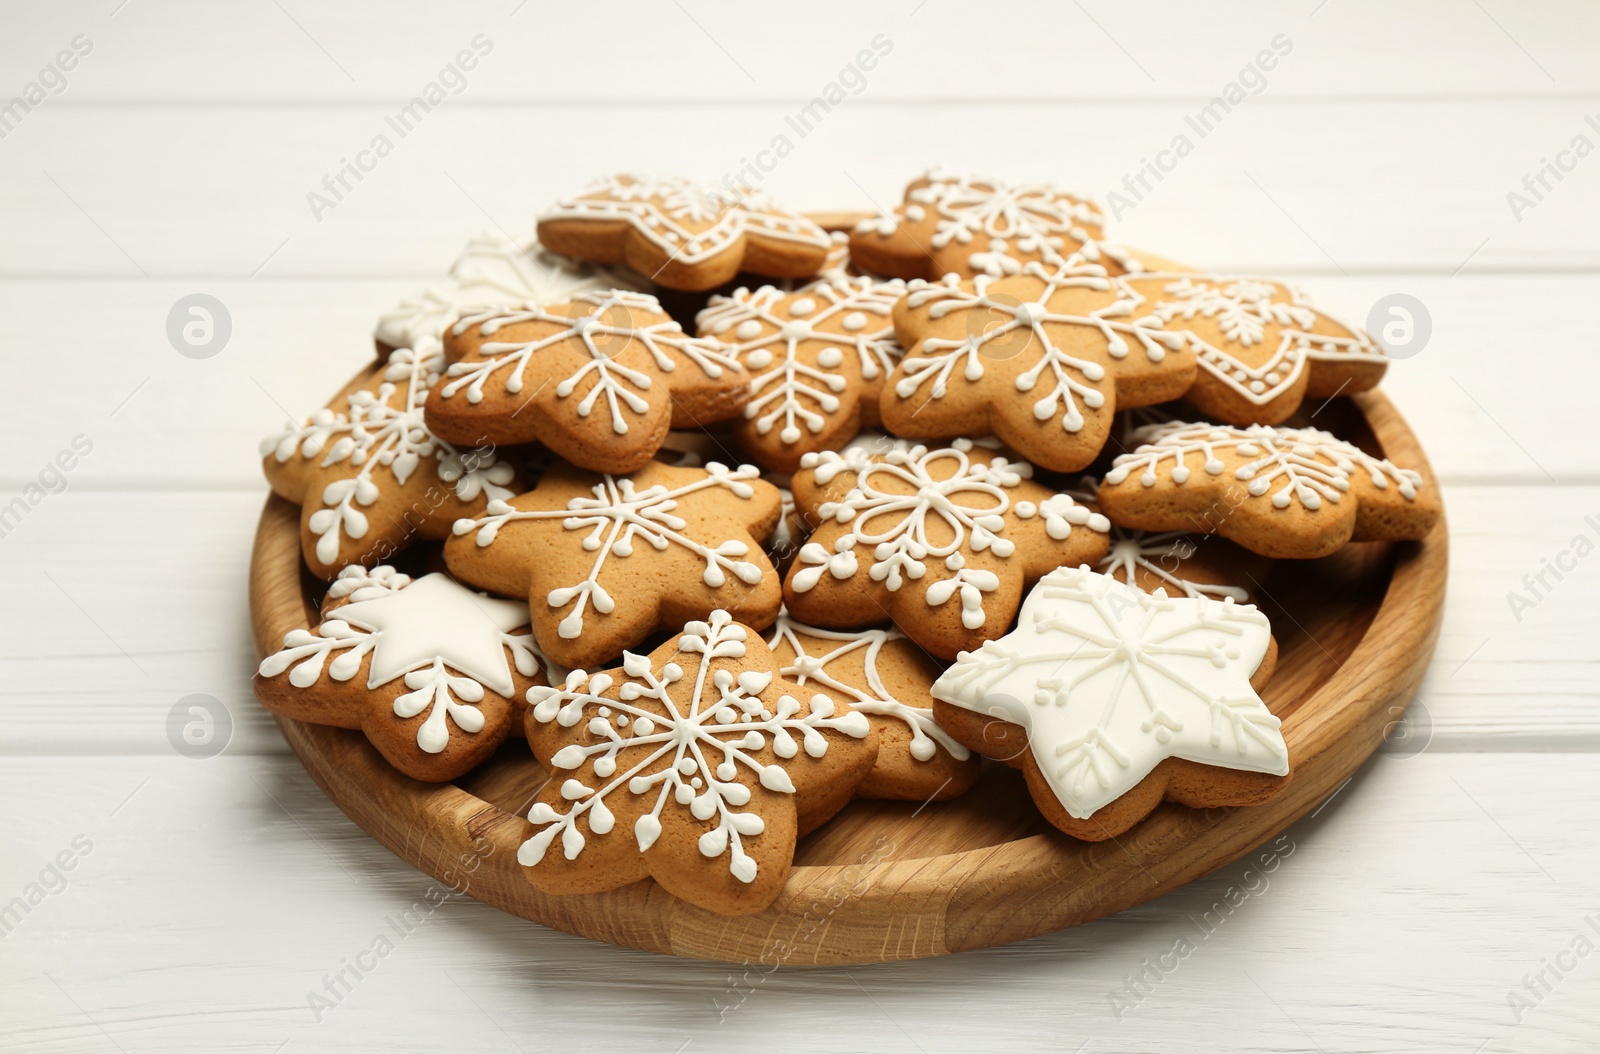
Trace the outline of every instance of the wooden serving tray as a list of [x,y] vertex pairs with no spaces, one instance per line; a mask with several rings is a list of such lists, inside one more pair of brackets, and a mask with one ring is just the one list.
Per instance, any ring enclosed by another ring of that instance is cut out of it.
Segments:
[[[1432,655],[1442,616],[1449,551],[1444,519],[1421,543],[1357,543],[1322,561],[1280,562],[1257,593],[1280,647],[1277,670],[1262,696],[1282,723],[1295,774],[1285,795],[1262,807],[1198,810],[1167,803],[1118,839],[1083,843],[1050,828],[1033,805],[1019,771],[991,764],[973,790],[953,801],[927,804],[857,800],[798,844],[793,869],[778,900],[758,914],[730,919],[679,901],[648,880],[605,894],[552,896],[533,889],[515,858],[528,826],[523,815],[546,776],[522,739],[511,739],[489,762],[452,784],[422,784],[393,770],[360,733],[277,717],[284,736],[314,780],[348,816],[398,856],[450,887],[516,916],[612,944],[675,955],[757,965],[854,964],[920,958],[1008,943],[1103,917],[1172,891],[1238,859],[1287,828],[1334,792],[1376,748],[1411,698]],[[325,586],[301,566],[298,506],[273,496],[263,509],[254,544],[250,581],[252,629],[258,657],[277,650],[288,630],[314,625]],[[1384,394],[1374,391],[1328,402],[1314,424],[1431,477],[1421,445]],[[848,229],[857,213],[814,216],[829,229]]]

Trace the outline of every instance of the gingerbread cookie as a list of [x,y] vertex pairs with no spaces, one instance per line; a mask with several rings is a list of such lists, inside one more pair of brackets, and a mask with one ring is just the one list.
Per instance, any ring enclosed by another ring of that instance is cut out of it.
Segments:
[[450,269],[447,278],[417,295],[404,298],[396,307],[381,315],[374,331],[375,342],[382,356],[399,347],[413,347],[425,337],[444,341],[447,327],[463,314],[473,314],[491,306],[522,304],[549,305],[565,303],[585,293],[615,289],[641,290],[640,279],[628,273],[578,262],[546,251],[536,241],[524,246],[499,233],[484,233],[470,240]]
[[713,297],[696,321],[700,335],[728,342],[751,377],[750,397],[733,432],[755,462],[773,471],[793,472],[805,453],[839,449],[864,426],[878,424],[880,393],[885,379],[901,356],[890,315],[906,288],[900,281],[880,283],[868,278],[814,282],[790,293],[772,286],[738,289],[728,297]]
[[1118,836],[1149,814],[1163,799],[1198,808],[1261,804],[1284,790],[1292,767],[1279,722],[1257,694],[1276,662],[1267,618],[1254,607],[1211,598],[1154,596],[1083,568],[1059,568],[1042,578],[1027,599],[1014,632],[961,655],[933,687],[939,722],[975,750],[987,749],[986,726],[997,723],[1007,731],[1004,742],[1027,741],[1022,765],[1031,795],[1048,821],[1069,835],[1094,842]]
[[876,763],[855,790],[858,797],[926,802],[953,798],[968,791],[981,773],[981,760],[938,726],[933,717],[931,687],[943,670],[902,633],[892,627],[839,632],[806,625],[781,612],[767,642],[781,667],[780,673],[808,691],[822,691],[834,700],[842,699],[867,717],[878,733],[880,747]]
[[1116,410],[1165,402],[1183,395],[1196,380],[1195,358],[1183,333],[1165,332],[1140,315],[1139,297],[1124,280],[1095,265],[1070,265],[1050,270],[1030,262],[1022,274],[996,280],[983,275],[971,281],[911,282],[908,294],[895,309],[895,327],[906,353],[882,392],[880,413],[887,429],[899,435],[927,439],[992,433],[1034,463],[1058,471],[1075,471],[1090,465],[1106,442]]
[[436,437],[424,419],[424,402],[446,363],[436,341],[424,340],[422,350],[400,349],[390,354],[385,364],[351,386],[302,424],[289,423],[283,431],[261,443],[264,472],[275,494],[302,506],[302,550],[309,569],[328,580],[350,564],[369,566],[385,562],[416,539],[443,539],[458,518],[481,514],[490,500],[512,497],[520,487],[520,476],[511,463],[497,456],[493,442],[483,435],[467,436],[468,450]]
[[574,670],[562,688],[532,688],[525,728],[533,752],[552,774],[528,814],[532,832],[517,853],[526,875],[538,889],[557,894],[607,891],[650,877],[681,900],[724,915],[759,912],[777,898],[792,863],[796,838],[823,823],[847,803],[856,784],[872,769],[879,746],[870,722],[843,698],[815,692],[784,678],[758,632],[717,609],[647,656],[627,653],[620,669],[592,674]]
[[1312,307],[1301,291],[1282,283],[1257,278],[1223,278],[1193,273],[1148,273],[1128,276],[1128,285],[1144,297],[1145,324],[1185,334],[1200,371],[1184,398],[1208,418],[1237,425],[1281,423],[1292,415],[1306,398],[1320,399],[1367,390],[1379,384],[1388,364],[1383,351],[1369,336]]
[[359,730],[396,769],[415,779],[440,783],[460,776],[491,755],[520,721],[523,692],[544,681],[546,665],[528,633],[528,605],[475,594],[437,572],[414,580],[386,565],[372,568],[346,567],[331,584],[316,630],[295,629],[286,635],[282,649],[262,659],[254,682],[257,698],[271,712],[303,721]]
[[749,378],[735,357],[718,341],[687,336],[651,296],[624,291],[590,292],[562,305],[494,308],[459,319],[448,331],[447,348],[451,363],[426,403],[429,423],[442,437],[486,435],[493,443],[522,443],[537,439],[574,464],[600,471],[628,473],[653,458],[671,426],[692,427],[737,415],[748,395]]
[[655,461],[629,476],[590,473],[559,462],[547,470],[534,490],[507,501],[494,501],[479,517],[459,519],[445,548],[446,564],[459,579],[503,595],[529,597],[534,635],[542,650],[557,662],[572,668],[608,663],[654,633],[673,630],[722,607],[758,629],[771,625],[781,602],[778,576],[761,547],[777,523],[781,505],[778,490],[749,465],[731,469],[715,461],[702,468],[678,467]]
[[1032,465],[959,438],[946,447],[895,449],[877,455],[862,450],[809,454],[791,483],[799,512],[816,526],[788,573],[782,594],[793,617],[830,630],[870,627],[889,619],[931,654],[946,659],[1007,631],[1029,584],[1057,565],[1097,561],[1107,552],[1109,522],[1097,512],[1032,480]]
[[1437,490],[1419,471],[1399,467],[1319,429],[1256,425],[1243,427],[1173,421],[1136,430],[1137,449],[1116,458],[1097,492],[1102,509],[1121,525],[1155,531],[1180,530],[1219,534],[1260,555],[1278,558],[1314,558],[1329,555],[1351,541],[1416,540],[1426,536],[1443,513]]
[[831,245],[829,234],[809,219],[781,207],[759,191],[735,197],[682,179],[651,180],[622,175],[598,182],[580,196],[562,201],[538,219],[538,239],[553,251],[596,263],[623,263],[663,287],[691,291],[709,290],[731,280],[741,270],[772,278],[800,278],[815,275],[825,264]]
[[992,178],[952,175],[935,169],[910,184],[894,214],[867,218],[859,222],[848,239],[852,261],[870,271],[899,278],[937,280],[950,273],[967,279],[982,275],[995,278],[1021,274],[1029,262],[1041,263],[1048,272],[1070,264],[1097,263],[1113,274],[1136,272],[1143,266],[1130,250],[1103,241],[1104,216],[1093,202],[1044,184],[1009,185]]

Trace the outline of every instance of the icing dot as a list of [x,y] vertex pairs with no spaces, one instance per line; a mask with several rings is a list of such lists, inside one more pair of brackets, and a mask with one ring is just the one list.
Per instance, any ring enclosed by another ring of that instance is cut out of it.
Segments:
[[796,317],[803,317],[809,315],[815,311],[817,306],[816,301],[810,297],[801,297],[793,302],[790,306],[790,314]]
[[1037,514],[1037,507],[1033,502],[1027,501],[1019,501],[1016,505],[1014,511],[1019,518],[1025,519],[1029,519],[1033,517]]
[[866,328],[869,318],[861,311],[852,311],[844,316],[841,323],[844,330],[848,332],[858,332]]
[[758,321],[751,319],[740,322],[734,332],[737,339],[744,341],[753,339],[760,335],[762,327]]
[[841,350],[835,347],[823,348],[818,355],[818,365],[827,368],[836,368],[843,362],[843,355]]
[[746,363],[750,368],[761,369],[771,364],[773,357],[769,350],[763,348],[750,352],[746,357]]
[[785,341],[799,341],[809,339],[812,335],[811,327],[807,324],[802,322],[790,322],[783,325],[780,332]]

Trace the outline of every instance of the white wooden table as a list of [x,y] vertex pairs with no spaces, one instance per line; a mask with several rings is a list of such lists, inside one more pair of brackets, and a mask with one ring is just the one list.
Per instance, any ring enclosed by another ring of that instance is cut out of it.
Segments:
[[[758,18],[750,5],[697,0],[598,6],[508,1],[326,10],[305,0],[100,0],[37,5],[0,7],[0,100],[20,91],[81,34],[65,87],[0,125],[0,341],[8,374],[0,504],[36,497],[0,538],[0,913],[0,976],[0,1048],[6,1051],[595,1050],[1508,1051],[1591,1050],[1600,1042],[1600,953],[1600,886],[1600,557],[1562,554],[1600,540],[1600,484],[1589,385],[1600,381],[1600,158],[1563,153],[1579,135],[1600,147],[1600,8],[1575,2],[1312,0],[1231,5],[1227,16],[1178,2],[1007,3],[977,16],[951,0],[815,3]],[[719,180],[787,134],[792,148],[763,182],[798,208],[874,208],[927,163],[1065,182],[1104,198],[1186,130],[1194,147],[1121,216],[1125,240],[1200,264],[1289,276],[1356,319],[1384,294],[1411,293],[1431,312],[1432,341],[1385,383],[1426,443],[1446,488],[1453,541],[1449,612],[1418,702],[1420,755],[1379,757],[1290,837],[1294,850],[1270,875],[1240,865],[1125,915],[1006,948],[896,966],[755,973],[622,951],[527,924],[465,899],[450,899],[402,938],[387,920],[425,897],[431,882],[368,839],[319,794],[252,699],[244,585],[248,545],[264,493],[255,440],[318,403],[367,356],[375,313],[439,275],[474,230],[528,231],[536,208],[599,174],[632,167]],[[450,95],[318,217],[306,199],[479,34],[493,47]],[[233,323],[227,346],[204,360],[180,356],[166,334],[169,309],[194,292],[218,297]],[[174,748],[168,714],[191,693],[219,701],[221,755],[201,760]],[[788,121],[881,34],[893,49],[802,137]],[[1281,34],[1293,46],[1202,139],[1187,122]],[[395,947],[328,1009],[307,1004],[382,933]],[[1126,980],[1187,935],[1196,950],[1131,996]],[[1230,894],[1237,909],[1203,940],[1193,921]],[[78,437],[93,448],[60,476],[47,468]],[[1560,171],[1536,197],[1523,183],[1548,160]]]

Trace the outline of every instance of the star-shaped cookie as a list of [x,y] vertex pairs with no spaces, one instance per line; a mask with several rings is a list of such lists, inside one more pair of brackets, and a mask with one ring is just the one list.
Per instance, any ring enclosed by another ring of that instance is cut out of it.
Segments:
[[481,516],[458,520],[444,551],[446,564],[459,579],[499,594],[528,597],[535,640],[554,661],[571,668],[605,664],[658,631],[672,631],[721,607],[760,629],[772,624],[780,604],[779,578],[762,547],[780,517],[780,493],[750,464],[733,469],[712,461],[703,468],[651,463],[629,476],[591,473],[560,462],[551,466],[531,492],[490,504]]
[[750,398],[733,430],[743,447],[760,466],[779,472],[794,472],[805,453],[839,449],[863,427],[878,424],[881,386],[902,352],[895,338],[892,310],[904,292],[904,283],[857,278],[815,282],[790,293],[772,286],[738,289],[730,295],[713,297],[696,321],[700,334],[726,342],[751,376]]
[[497,457],[492,440],[471,434],[462,448],[436,436],[425,421],[424,401],[446,365],[437,341],[425,339],[418,350],[397,349],[379,366],[300,425],[292,423],[261,443],[264,472],[275,493],[302,506],[301,532],[303,557],[313,573],[330,580],[348,565],[380,565],[419,537],[432,540],[446,537],[456,519],[481,513],[490,500],[510,497],[520,489],[520,475],[510,463]]
[[934,686],[937,717],[957,738],[983,750],[982,725],[994,721],[1018,730],[1028,743],[1023,768],[1031,794],[1047,820],[1066,833],[1092,842],[1118,836],[1147,815],[1164,799],[1199,808],[1261,804],[1284,790],[1292,766],[1279,722],[1257,694],[1275,664],[1268,619],[1254,607],[1208,597],[1170,597],[1146,593],[1084,568],[1060,568],[1043,577],[1024,603],[1016,630],[959,657]]
[[1027,586],[1056,565],[1098,561],[1107,551],[1108,520],[1093,510],[1032,480],[1033,466],[1001,451],[958,438],[946,447],[915,446],[872,453],[861,449],[808,455],[791,483],[800,516],[816,526],[789,569],[783,592],[790,614],[808,624],[837,630],[872,627],[888,619],[934,656],[947,658],[1007,631]]
[[447,332],[448,367],[426,402],[428,423],[441,437],[486,436],[493,443],[525,443],[537,439],[574,464],[600,471],[629,472],[653,458],[673,424],[689,428],[736,415],[748,395],[749,378],[737,360],[719,341],[688,336],[651,295],[616,290],[583,294],[563,305],[492,308],[457,320]]
[[552,251],[598,263],[623,263],[663,287],[691,291],[706,291],[729,281],[741,270],[772,278],[800,278],[815,275],[824,266],[832,243],[829,234],[812,221],[773,202],[766,194],[756,191],[736,195],[698,185],[687,179],[650,179],[621,175],[597,183],[577,197],[562,200],[538,219],[538,239]]
[[1308,559],[1329,555],[1351,541],[1417,540],[1426,536],[1443,513],[1437,489],[1420,471],[1400,467],[1319,429],[1173,422],[1138,428],[1131,437],[1138,447],[1116,458],[1097,491],[1102,510],[1125,527],[1157,531],[1176,530],[1218,534],[1267,557]]
[[887,430],[921,440],[992,433],[1034,463],[1056,471],[1076,471],[1091,464],[1107,440],[1116,410],[1165,402],[1182,396],[1196,380],[1195,359],[1184,334],[1163,331],[1144,319],[1139,297],[1122,278],[1109,276],[1097,265],[1065,265],[1050,270],[1032,261],[1017,276],[960,281],[952,275],[937,283],[913,282],[895,312],[895,327],[906,353],[882,392],[880,411]]
[[331,584],[317,628],[290,631],[281,649],[262,660],[255,678],[256,695],[272,712],[310,722],[360,730],[396,769],[415,779],[438,782],[455,779],[488,757],[517,725],[525,690],[544,681],[546,665],[527,631],[529,616],[526,603],[483,597],[464,588],[446,575],[435,573],[414,580],[386,565],[373,568],[346,567]]
[[534,753],[552,775],[528,813],[532,831],[517,853],[530,883],[549,893],[601,892],[650,877],[682,900],[721,914],[740,915],[762,910],[779,894],[792,862],[796,837],[822,824],[847,803],[856,784],[872,768],[879,746],[872,725],[843,698],[811,690],[784,678],[758,632],[717,609],[647,656],[627,653],[621,668],[594,674],[574,670],[562,688],[531,688],[525,729]]
[[1131,250],[1103,241],[1104,216],[1094,202],[1045,184],[1010,185],[990,177],[958,176],[935,169],[911,183],[893,214],[870,217],[859,222],[850,235],[851,258],[871,272],[900,278],[938,280],[949,273],[967,279],[981,275],[996,278],[1019,274],[1033,261],[1052,271],[1069,263],[1099,264],[1113,274],[1137,272],[1142,266]]

